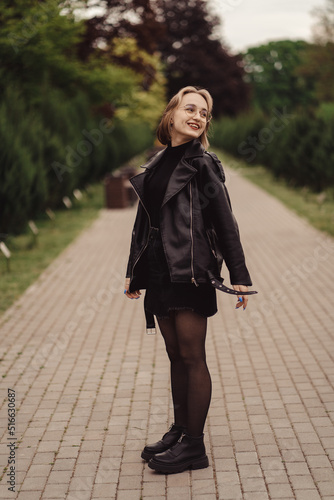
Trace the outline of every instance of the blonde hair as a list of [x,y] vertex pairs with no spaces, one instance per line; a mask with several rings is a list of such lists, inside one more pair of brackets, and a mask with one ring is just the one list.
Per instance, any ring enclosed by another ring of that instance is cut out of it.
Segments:
[[[175,109],[180,105],[183,96],[189,93],[195,93],[201,95],[205,100],[207,104],[209,113],[211,113],[213,105],[213,100],[209,92],[205,89],[192,86],[188,86],[179,90],[179,92],[171,98],[165,109],[158,127],[156,132],[158,140],[163,144],[166,145],[171,141],[171,119]],[[205,149],[208,149],[209,143],[207,136],[210,124],[210,121],[207,121],[205,129],[199,138],[201,142]]]

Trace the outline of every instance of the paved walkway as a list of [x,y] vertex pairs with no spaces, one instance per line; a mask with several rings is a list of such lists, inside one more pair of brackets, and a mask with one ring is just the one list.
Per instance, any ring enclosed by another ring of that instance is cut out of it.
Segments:
[[[219,313],[209,320],[207,345],[208,361],[213,381],[213,398],[205,430],[205,440],[210,462],[208,469],[172,475],[156,474],[140,459],[140,452],[146,442],[158,439],[172,421],[171,395],[169,389],[169,367],[161,336],[146,336],[142,300],[130,301],[123,296],[123,282],[135,209],[102,211],[96,222],[63,252],[2,319],[0,349],[1,365],[1,422],[0,471],[5,467],[14,444],[16,492],[8,491],[8,468],[0,483],[0,497],[5,499],[132,500],[148,499],[157,500],[265,500],[269,499],[334,500],[334,392],[334,315],[333,310],[334,280],[334,240],[317,232],[271,197],[236,174],[229,174],[227,183],[240,229],[250,272],[259,295],[251,299],[246,312],[235,310],[235,299],[225,294],[218,294]],[[8,409],[7,391],[15,389],[17,414],[14,436],[10,436],[6,425]]]

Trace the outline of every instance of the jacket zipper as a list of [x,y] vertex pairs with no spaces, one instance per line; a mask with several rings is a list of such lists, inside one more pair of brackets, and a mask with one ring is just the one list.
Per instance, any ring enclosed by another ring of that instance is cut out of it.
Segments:
[[[145,245],[142,249],[134,263],[132,267],[131,277],[130,284],[133,279],[133,274],[135,266],[143,253],[148,245],[149,240],[150,230],[148,232],[147,240]],[[147,214],[149,221],[149,229],[151,226],[151,220],[148,212],[137,190],[135,189],[136,192],[141,202],[143,207]]]
[[193,213],[192,209],[193,205],[192,195],[192,191],[191,180],[189,184],[190,188],[189,190],[190,198],[190,225],[191,245],[191,270],[192,276],[191,281],[194,285],[198,287],[199,286],[195,279],[194,274],[193,255],[193,246],[194,242],[193,235]]

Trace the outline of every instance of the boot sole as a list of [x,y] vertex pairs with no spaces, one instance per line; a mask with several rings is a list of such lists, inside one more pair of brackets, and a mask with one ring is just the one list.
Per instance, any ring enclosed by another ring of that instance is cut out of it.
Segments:
[[168,450],[170,448],[166,448],[159,451],[153,452],[148,452],[144,449],[141,454],[141,458],[147,461],[148,461],[152,458],[158,453],[161,453]]
[[152,469],[158,472],[169,473],[175,473],[182,472],[188,469],[193,469],[193,470],[205,468],[209,467],[209,462],[208,458],[205,454],[204,456],[194,459],[192,459],[182,463],[173,465],[174,464],[162,464],[153,460],[155,459],[153,458],[149,461],[148,466]]

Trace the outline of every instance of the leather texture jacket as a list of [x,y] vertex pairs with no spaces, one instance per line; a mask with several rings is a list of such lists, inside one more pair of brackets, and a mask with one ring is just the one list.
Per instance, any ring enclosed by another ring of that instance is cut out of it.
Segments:
[[[199,140],[195,138],[189,145],[170,177],[160,210],[160,230],[171,281],[177,283],[191,283],[195,286],[201,283],[213,283],[212,276],[223,281],[220,276],[223,259],[229,271],[231,284],[253,285],[246,266],[237,223],[233,214],[227,189],[225,185],[225,175],[221,163],[215,154],[206,151]],[[149,214],[145,206],[144,191],[145,178],[160,160],[165,150],[162,150],[141,167],[145,170],[129,179],[139,199],[136,217],[133,228],[126,277],[130,278],[129,292],[146,288],[148,272],[145,250],[148,244],[150,221]]]

